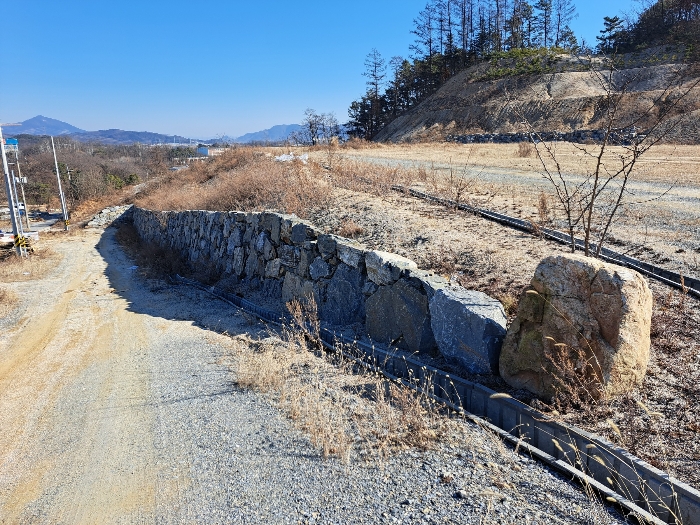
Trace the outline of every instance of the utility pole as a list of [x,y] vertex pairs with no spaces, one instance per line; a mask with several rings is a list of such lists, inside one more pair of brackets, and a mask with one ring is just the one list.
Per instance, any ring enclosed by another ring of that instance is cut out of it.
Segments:
[[22,201],[24,205],[25,215],[25,220],[27,225],[28,231],[31,227],[30,226],[29,214],[28,209],[26,202],[24,187],[25,181],[22,177],[19,159],[19,150],[16,153],[16,163],[18,170],[21,191],[22,193]]
[[51,141],[52,145],[56,171],[59,193],[63,216],[64,222],[64,228],[67,232],[69,223],[68,213],[65,200],[64,194],[62,188],[60,177],[60,173],[56,153],[55,146],[53,137],[51,137]]
[[12,187],[5,148],[4,139],[2,133],[2,127],[0,124],[0,148],[2,160],[6,194],[7,194],[14,239],[15,250],[19,256],[24,256],[23,244],[24,240],[20,233],[20,229],[21,225],[19,225],[16,216],[17,206],[15,204],[12,191]]

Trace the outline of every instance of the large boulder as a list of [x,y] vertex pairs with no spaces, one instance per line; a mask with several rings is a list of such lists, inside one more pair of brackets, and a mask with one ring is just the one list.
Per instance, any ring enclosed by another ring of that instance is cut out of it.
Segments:
[[527,389],[547,400],[560,393],[582,395],[576,390],[585,389],[584,395],[596,397],[627,392],[643,380],[649,359],[652,295],[645,279],[635,271],[587,257],[572,254],[548,257],[539,264],[529,287],[522,294],[516,319],[510,327],[500,356],[500,374],[510,386]]
[[370,336],[378,342],[395,345],[413,352],[426,352],[434,349],[435,343],[430,324],[429,303],[426,295],[402,279],[392,285],[380,286],[378,290],[366,300],[366,329]]
[[434,290],[430,303],[430,310],[432,330],[440,352],[448,361],[456,364],[475,374],[497,373],[500,348],[506,333],[506,317],[502,304],[498,301],[481,292],[455,287],[439,287]]

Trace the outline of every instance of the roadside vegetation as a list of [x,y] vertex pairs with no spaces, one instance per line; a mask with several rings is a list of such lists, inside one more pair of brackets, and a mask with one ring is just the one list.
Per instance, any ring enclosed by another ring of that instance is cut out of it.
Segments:
[[[174,148],[142,145],[114,146],[79,142],[65,137],[54,137],[62,186],[70,213],[79,217],[120,200],[133,193],[133,188],[138,184],[149,181],[165,174],[170,166],[195,154],[195,150],[190,148]],[[49,136],[19,135],[18,139],[20,156],[19,167],[22,176],[28,179],[24,188],[28,206],[56,209],[60,207],[54,159]],[[0,198],[5,199],[3,185],[0,189]],[[17,166],[11,166],[18,175]]]

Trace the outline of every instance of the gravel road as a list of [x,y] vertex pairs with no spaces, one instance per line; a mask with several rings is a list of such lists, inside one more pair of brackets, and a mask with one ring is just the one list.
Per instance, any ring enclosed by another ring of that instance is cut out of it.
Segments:
[[503,449],[493,437],[474,426],[467,426],[463,444],[444,444],[428,452],[408,450],[382,460],[324,460],[303,433],[295,429],[269,397],[237,388],[229,363],[232,335],[266,336],[265,328],[234,308],[196,290],[143,279],[115,243],[113,229],[80,233],[48,241],[64,258],[50,275],[36,282],[4,284],[22,295],[20,306],[0,323],[0,523],[343,523],[623,523],[614,511],[589,500],[578,488],[530,460]]

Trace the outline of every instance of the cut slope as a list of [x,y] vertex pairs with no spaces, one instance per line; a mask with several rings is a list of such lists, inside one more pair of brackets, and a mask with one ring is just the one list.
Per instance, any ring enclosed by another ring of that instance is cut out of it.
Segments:
[[[444,140],[447,135],[481,133],[503,133],[526,130],[524,119],[537,131],[572,131],[582,129],[600,129],[604,127],[606,112],[601,102],[605,95],[604,87],[592,72],[560,72],[537,75],[524,75],[485,81],[474,80],[476,71],[472,68],[464,71],[452,78],[433,95],[386,126],[375,138],[379,141]],[[615,73],[615,82],[619,85],[629,83],[621,105],[622,117],[616,127],[622,128],[644,114],[659,97],[669,102],[673,99],[664,89],[672,83],[680,66],[671,64],[622,70]],[[675,142],[700,143],[700,125],[697,118],[689,119],[669,137]],[[683,102],[682,112],[700,116],[700,87],[696,87]],[[650,124],[652,117],[644,119],[637,126],[642,128]]]

